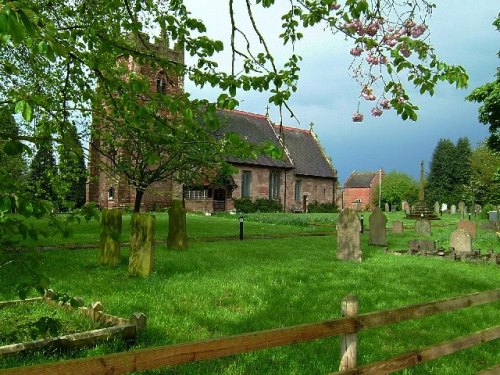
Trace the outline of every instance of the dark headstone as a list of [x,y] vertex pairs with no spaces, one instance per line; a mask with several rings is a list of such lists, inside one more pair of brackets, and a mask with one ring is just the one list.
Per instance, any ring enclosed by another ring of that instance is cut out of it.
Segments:
[[100,248],[98,256],[98,262],[101,264],[114,266],[120,263],[120,238],[122,227],[122,214],[121,210],[115,209],[104,209],[101,213],[101,221],[102,231],[100,235]]
[[476,222],[467,220],[460,220],[457,225],[457,229],[465,229],[473,241],[476,238],[477,230]]
[[489,211],[488,213],[489,221],[492,222],[497,222],[498,220],[498,211]]
[[369,244],[373,245],[382,246],[387,246],[386,231],[386,227],[387,219],[381,209],[377,207],[370,216],[369,221],[370,228],[369,239]]
[[169,230],[167,240],[167,248],[175,250],[183,250],[187,249],[188,245],[187,237],[186,216],[186,211],[182,206],[182,202],[179,200],[172,200],[172,206],[168,209],[169,221]]
[[432,252],[436,251],[436,242],[433,240],[410,240],[408,243],[408,251],[410,254],[414,252]]
[[336,227],[337,229],[337,259],[344,260],[362,261],[362,258],[360,234],[361,226],[360,221],[355,211],[349,208],[346,208],[340,213]]
[[145,277],[149,276],[153,269],[154,259],[155,217],[147,214],[133,213],[131,218],[130,227],[130,245],[129,268],[129,274]]

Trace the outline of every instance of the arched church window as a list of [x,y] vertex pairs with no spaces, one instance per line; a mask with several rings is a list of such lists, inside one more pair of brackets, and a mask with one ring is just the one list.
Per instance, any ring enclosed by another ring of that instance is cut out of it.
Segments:
[[163,94],[167,93],[167,79],[164,73],[162,72],[161,72],[157,75],[156,82],[156,92],[159,93]]

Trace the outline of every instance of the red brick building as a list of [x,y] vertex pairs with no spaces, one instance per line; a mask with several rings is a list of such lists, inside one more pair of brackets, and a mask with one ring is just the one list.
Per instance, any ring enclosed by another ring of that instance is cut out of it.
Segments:
[[[272,142],[276,147],[284,150],[284,159],[278,160],[261,154],[255,159],[245,159],[230,158],[225,160],[238,169],[237,173],[218,182],[207,182],[202,186],[182,186],[171,180],[158,182],[147,188],[142,199],[142,205],[144,210],[155,210],[170,206],[172,198],[183,198],[187,210],[209,212],[234,210],[234,198],[263,198],[279,200],[285,211],[306,211],[309,202],[336,203],[336,194],[338,187],[336,172],[313,131],[287,127],[275,126],[266,116],[240,111],[219,111],[218,115],[222,126],[220,135],[233,132],[249,142],[255,143]],[[87,191],[87,202],[95,202],[104,208],[123,207],[133,207],[135,198],[135,190],[128,182],[118,175],[112,173],[111,163],[98,152],[101,140],[92,138],[89,156],[89,181]],[[169,72],[154,71],[149,67],[135,64],[133,60],[128,60],[128,68],[149,77],[152,92],[173,93],[181,91],[183,86],[182,79]],[[184,62],[184,53],[176,48],[170,50],[165,40],[158,39],[150,46],[179,64]]]
[[371,172],[359,172],[353,171],[347,180],[344,185],[343,198],[343,208],[351,208],[359,211],[372,210],[377,206],[374,203],[374,195],[377,190],[376,190],[384,176],[384,171],[382,170]]

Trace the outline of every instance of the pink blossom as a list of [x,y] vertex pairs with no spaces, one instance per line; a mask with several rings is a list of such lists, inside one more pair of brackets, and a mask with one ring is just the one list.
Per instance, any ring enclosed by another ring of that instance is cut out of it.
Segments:
[[381,99],[379,103],[382,108],[387,110],[391,109],[390,102],[389,100],[384,98],[385,99]]
[[363,120],[363,116],[364,118],[363,114],[359,113],[360,112],[357,112],[353,113],[352,117],[352,121],[355,122],[362,122]]
[[400,53],[405,57],[407,58],[411,55],[411,51],[407,48],[407,46],[403,44],[400,49]]
[[399,103],[404,104],[406,101],[407,100],[403,97],[400,97],[397,99]]
[[376,98],[376,97],[373,93],[372,89],[367,87],[364,87],[360,95],[365,99],[370,101],[374,101]]
[[375,107],[373,108],[372,108],[371,112],[373,116],[377,117],[381,116],[383,112],[380,108],[376,107]]
[[413,38],[417,38],[421,36],[427,29],[425,25],[419,25],[415,27],[412,30],[411,34]]
[[336,3],[334,3],[330,5],[330,9],[332,10],[336,10],[340,9],[341,5],[340,7],[340,4]]
[[350,54],[354,56],[360,56],[363,51],[364,50],[358,47],[354,48],[353,47],[350,51]]

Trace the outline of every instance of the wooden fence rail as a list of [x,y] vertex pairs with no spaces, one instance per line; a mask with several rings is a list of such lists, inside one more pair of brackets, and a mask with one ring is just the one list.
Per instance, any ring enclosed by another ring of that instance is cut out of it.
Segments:
[[[23,373],[27,375],[76,374],[124,374],[129,372],[156,369],[167,366],[217,358],[262,349],[302,342],[344,334],[348,334],[403,321],[421,318],[443,312],[447,312],[469,307],[500,301],[500,289],[477,293],[465,296],[409,306],[400,308],[369,313],[321,322],[255,332],[209,340],[143,349],[101,356],[33,366],[0,370],[0,375],[6,375]],[[484,342],[498,338],[499,326],[470,336],[474,338],[465,338],[467,342]],[[413,352],[411,356],[429,356],[433,353],[439,353],[439,348],[434,351],[428,348],[421,352]],[[355,373],[362,373],[360,369],[355,370],[349,369]],[[411,360],[401,359],[400,361],[412,363]]]

